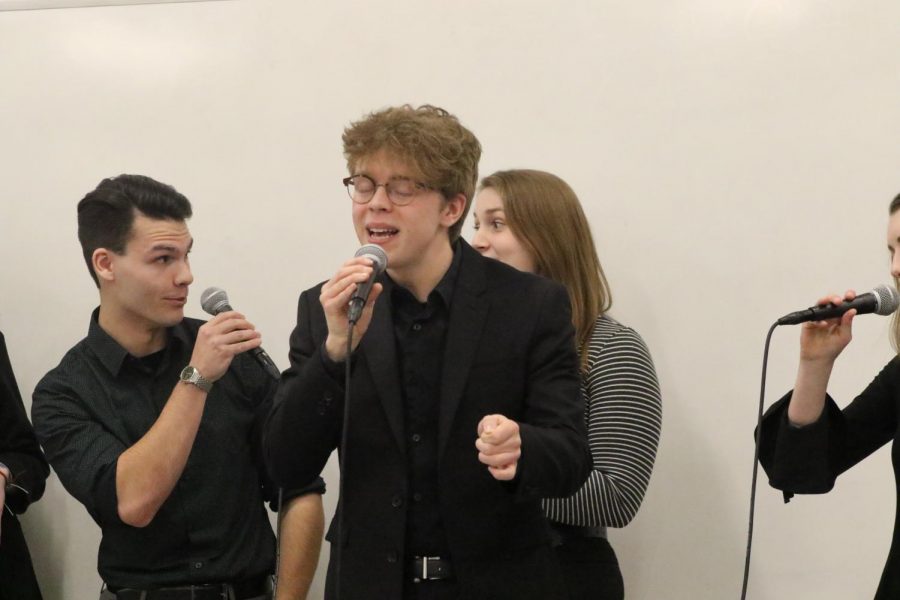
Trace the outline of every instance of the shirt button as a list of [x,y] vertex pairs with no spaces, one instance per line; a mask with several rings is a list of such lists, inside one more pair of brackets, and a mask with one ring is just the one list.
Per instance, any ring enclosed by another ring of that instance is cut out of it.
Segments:
[[401,497],[399,496],[394,496],[392,499],[391,503],[394,508],[398,508],[402,505],[403,501]]
[[193,564],[193,567],[196,569],[200,569],[204,566],[202,562],[198,561]]
[[422,500],[423,496],[421,493],[417,492],[416,491],[413,495],[413,499],[415,502],[419,502]]
[[398,553],[396,550],[392,550],[387,553],[387,562],[390,563],[396,563],[398,560]]
[[422,327],[420,323],[415,323],[412,327],[413,330],[416,331],[420,331]]
[[421,437],[419,434],[415,433],[413,434],[412,434],[411,438],[413,442],[417,443],[421,441]]

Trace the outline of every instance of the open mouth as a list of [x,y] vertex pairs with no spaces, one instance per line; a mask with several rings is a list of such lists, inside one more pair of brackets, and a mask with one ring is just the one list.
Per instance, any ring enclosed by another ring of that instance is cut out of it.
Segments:
[[388,228],[367,228],[368,235],[371,241],[376,242],[383,241],[391,238],[398,233],[398,229]]

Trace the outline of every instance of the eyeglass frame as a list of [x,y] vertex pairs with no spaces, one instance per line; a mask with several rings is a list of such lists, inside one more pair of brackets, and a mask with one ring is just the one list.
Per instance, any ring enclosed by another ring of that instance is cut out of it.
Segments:
[[[405,206],[410,204],[420,193],[428,191],[435,191],[437,188],[411,178],[405,177],[395,177],[384,183],[378,183],[371,177],[365,174],[359,173],[346,177],[341,181],[347,190],[348,194],[353,202],[360,205],[368,204],[374,197],[377,192],[378,187],[384,187],[389,200],[393,205],[400,206]],[[416,193],[410,197],[408,201],[400,203],[396,201],[392,195],[389,187],[392,181],[396,181],[401,180],[411,182],[415,187]],[[374,187],[370,196],[367,200],[360,202],[356,200],[350,186],[353,184],[353,180],[359,178],[365,178],[372,182]]]

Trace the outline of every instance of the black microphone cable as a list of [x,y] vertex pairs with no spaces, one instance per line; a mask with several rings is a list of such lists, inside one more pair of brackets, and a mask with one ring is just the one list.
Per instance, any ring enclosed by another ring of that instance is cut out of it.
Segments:
[[746,554],[744,567],[741,600],[745,600],[747,594],[754,522],[754,514],[759,462],[759,455],[761,428],[764,404],[768,356],[771,339],[775,329],[780,325],[777,321],[769,329],[765,341],[762,368],[758,411],[754,450],[749,516]]
[[341,436],[339,451],[339,499],[337,509],[337,546],[335,550],[336,565],[335,570],[335,600],[341,600],[341,576],[343,556],[344,518],[345,507],[344,496],[348,433],[350,416],[351,358],[353,335],[357,322],[353,321],[349,325],[345,362],[345,389]]

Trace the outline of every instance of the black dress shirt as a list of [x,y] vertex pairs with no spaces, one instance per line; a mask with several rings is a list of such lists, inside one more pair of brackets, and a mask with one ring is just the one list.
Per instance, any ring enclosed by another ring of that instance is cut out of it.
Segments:
[[[259,448],[260,426],[270,407],[276,384],[247,353],[237,356],[209,393],[194,444],[180,479],[149,525],[140,529],[123,523],[117,513],[116,468],[118,457],[141,438],[155,422],[176,385],[182,368],[189,364],[200,321],[190,318],[169,329],[166,347],[150,357],[134,358],[99,326],[96,310],[90,322],[88,336],[67,353],[59,365],[44,377],[35,390],[32,412],[36,433],[64,487],[84,505],[103,531],[98,560],[99,573],[110,587],[150,588],[193,583],[234,581],[274,572],[275,543],[263,500],[273,501],[278,494],[266,475]],[[292,495],[322,488],[321,479],[307,489],[295,491]]]
[[15,515],[23,513],[30,503],[37,501],[42,496],[49,470],[26,414],[20,393],[12,370],[3,335],[0,332],[0,461],[9,468],[12,478],[6,485],[6,508],[2,508],[2,536],[0,546],[0,600],[28,600],[41,598],[27,546],[19,523]]
[[446,536],[440,512],[438,488],[438,432],[440,385],[444,358],[444,348],[452,298],[461,255],[456,243],[451,266],[424,303],[419,302],[407,289],[395,284],[387,277],[394,311],[392,315],[404,408],[405,437],[408,463],[408,482],[406,546],[406,556],[448,556]]

